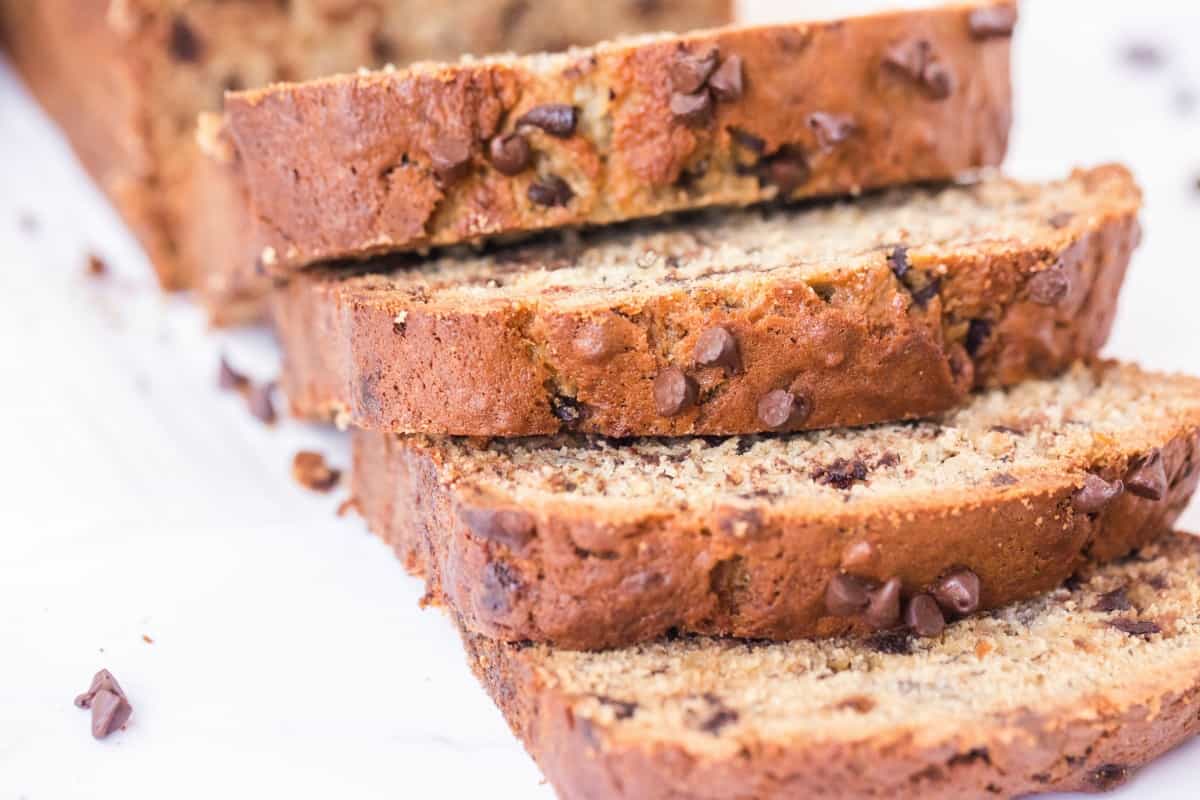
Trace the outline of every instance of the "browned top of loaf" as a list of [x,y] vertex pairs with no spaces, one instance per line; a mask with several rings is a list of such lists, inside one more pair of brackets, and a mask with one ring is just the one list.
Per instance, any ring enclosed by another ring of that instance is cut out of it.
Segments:
[[605,223],[686,208],[848,192],[901,182],[948,178],[965,169],[997,163],[1004,153],[1010,120],[1009,36],[1016,6],[1006,0],[978,1],[928,10],[897,12],[842,20],[640,37],[554,55],[493,57],[276,86],[227,96],[226,116],[245,163],[246,180],[265,234],[264,267],[281,270],[321,260],[463,242],[557,226]]

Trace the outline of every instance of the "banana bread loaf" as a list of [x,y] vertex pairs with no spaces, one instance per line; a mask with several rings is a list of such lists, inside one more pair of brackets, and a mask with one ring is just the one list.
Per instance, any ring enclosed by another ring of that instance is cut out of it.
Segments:
[[958,622],[934,639],[916,639],[895,631],[859,641],[842,640],[783,643],[685,638],[605,653],[581,653],[502,643],[465,633],[473,667],[562,800],[710,800],[718,798],[861,800],[980,800],[1054,791],[1106,791],[1124,782],[1136,768],[1200,731],[1200,547],[1188,534],[1171,534],[1119,564],[1085,570],[1063,588],[1030,601]]
[[353,495],[372,529],[394,547],[408,569],[425,577],[430,599],[448,605],[469,629],[497,639],[546,641],[574,649],[619,646],[653,639],[671,630],[780,640],[885,629],[918,606],[934,624],[939,612],[919,596],[962,593],[944,582],[966,587],[967,598],[943,608],[950,616],[1030,597],[1062,582],[1088,557],[1111,560],[1142,544],[1175,521],[1200,480],[1200,380],[1147,373],[1128,365],[1076,366],[1063,378],[984,393],[944,419],[829,432],[725,438],[607,440],[574,436],[478,441],[356,432]]
[[375,260],[358,272],[322,267],[296,275],[275,296],[273,315],[286,356],[283,380],[294,413],[308,418],[337,418],[370,429],[409,433],[506,436],[575,431],[615,436],[749,433],[866,424],[940,413],[964,401],[967,390],[1056,374],[1076,359],[1096,354],[1108,335],[1129,257],[1138,240],[1139,191],[1126,169],[1105,165],[1047,184],[1026,184],[992,176],[972,185],[898,190],[851,203],[824,204],[796,211],[702,213],[674,224],[627,226],[469,258]]
[[261,264],[268,272],[285,272],[313,262],[474,241],[552,227],[602,224],[687,208],[846,193],[906,182],[951,178],[964,170],[1000,162],[1006,147],[1011,112],[1009,51],[1016,10],[1011,0],[976,0],[933,9],[903,11],[841,20],[639,37],[554,55],[474,59],[292,84],[230,94],[225,111],[263,237]]
[[83,162],[113,200],[147,250],[165,288],[188,288],[204,270],[228,268],[217,262],[184,263],[179,245],[180,230],[211,209],[191,206],[187,186],[196,156],[193,138],[197,113],[220,108],[223,92],[285,80],[300,80],[357,68],[426,59],[454,59],[465,52],[534,51],[592,42],[624,33],[723,25],[731,20],[731,0],[617,0],[600,4],[584,0],[355,0],[293,0],[284,3],[255,0],[0,0],[0,26],[9,52],[48,111],[61,123]]

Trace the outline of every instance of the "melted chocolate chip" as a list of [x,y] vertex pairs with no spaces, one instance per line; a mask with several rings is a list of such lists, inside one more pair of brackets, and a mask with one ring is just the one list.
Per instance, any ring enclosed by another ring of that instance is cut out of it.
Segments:
[[1168,487],[1168,481],[1163,460],[1160,451],[1156,450],[1144,458],[1135,463],[1126,476],[1124,482],[1125,488],[1132,494],[1138,497],[1154,501],[1159,501],[1164,497]]
[[1105,613],[1130,610],[1132,605],[1127,595],[1126,587],[1120,587],[1109,592],[1099,595],[1096,602],[1091,609]]
[[918,636],[927,637],[934,637],[940,635],[945,628],[945,618],[937,602],[930,594],[919,594],[910,599],[905,610],[905,622]]
[[461,178],[467,173],[470,163],[471,149],[469,140],[447,136],[436,139],[427,151],[432,165],[435,172],[444,183],[451,183]]
[[333,489],[339,482],[341,475],[340,471],[329,466],[321,453],[310,451],[301,451],[296,453],[293,459],[292,470],[293,478],[302,486],[312,491],[321,492],[327,492]]
[[821,112],[814,112],[809,116],[808,124],[815,134],[818,146],[824,150],[828,150],[845,141],[858,129],[854,119],[850,115]]
[[574,106],[566,104],[544,104],[531,109],[517,120],[517,127],[528,126],[536,127],[555,137],[565,138],[574,134],[577,126],[578,112]]
[[176,16],[172,20],[167,42],[169,56],[178,62],[195,63],[201,58],[203,50],[203,44],[188,22],[181,16]]
[[908,631],[899,629],[878,633],[867,638],[864,643],[875,652],[892,655],[908,655],[913,652],[912,637]]
[[1076,511],[1086,514],[1094,514],[1101,511],[1124,492],[1125,487],[1123,482],[1119,480],[1109,482],[1095,474],[1089,474],[1085,477],[1083,486],[1073,495],[1072,504]]
[[714,47],[700,55],[693,55],[683,50],[678,51],[675,59],[669,66],[669,75],[672,88],[677,93],[690,94],[695,93],[702,89],[718,65],[718,50]]
[[991,322],[983,319],[975,319],[970,321],[965,340],[965,346],[968,353],[972,356],[976,355],[990,336],[993,327]]
[[74,703],[77,708],[91,710],[92,714],[91,730],[94,738],[102,740],[116,730],[122,728],[131,716],[132,708],[125,694],[113,675],[107,670],[102,669],[95,674],[88,690],[75,698]]
[[1093,787],[1101,791],[1107,791],[1115,788],[1126,782],[1129,776],[1129,769],[1123,765],[1110,763],[1099,767],[1088,774],[1088,783]]
[[770,429],[778,429],[803,422],[811,412],[811,406],[804,397],[782,389],[778,389],[767,393],[757,404],[757,418]]
[[708,85],[719,102],[733,102],[741,98],[744,92],[743,62],[739,55],[731,55],[723,61],[713,74],[709,77]]
[[574,197],[574,192],[568,183],[560,177],[555,175],[548,175],[537,180],[529,185],[527,193],[530,201],[538,205],[549,207],[564,206]]
[[660,372],[655,379],[653,390],[656,409],[659,414],[665,417],[672,417],[695,405],[698,395],[698,387],[695,381],[677,367],[668,367]]
[[762,154],[766,145],[765,140],[747,131],[734,127],[730,127],[729,133],[734,143],[738,146],[757,154]]
[[827,585],[825,595],[825,605],[827,612],[835,616],[844,617],[855,616],[867,610],[871,600],[868,583],[859,577],[842,573],[838,573],[833,576]]
[[1127,618],[1120,618],[1107,622],[1109,626],[1129,635],[1147,638],[1153,635],[1162,632],[1160,626],[1152,621]]
[[507,176],[514,176],[528,168],[532,159],[532,151],[525,137],[517,133],[511,133],[494,137],[489,144],[489,158],[492,164],[498,171]]
[[793,147],[784,147],[777,153],[766,160],[761,169],[762,180],[777,187],[781,195],[789,195],[806,183],[811,178],[811,168],[804,153]]
[[669,103],[672,114],[678,119],[690,125],[700,125],[707,124],[712,118],[713,101],[710,94],[706,89],[691,94],[673,93]]
[[503,561],[490,561],[485,568],[482,580],[482,589],[479,599],[484,610],[493,615],[505,615],[512,611],[516,597],[520,593],[522,586],[519,576]]
[[535,531],[535,521],[531,514],[519,509],[465,508],[460,511],[460,516],[472,534],[482,539],[498,543],[515,550],[523,547],[533,538]]
[[965,616],[978,610],[980,604],[981,590],[980,580],[974,572],[965,568],[958,568],[941,578],[931,590],[931,594],[943,610],[961,616]]
[[931,300],[939,294],[941,280],[937,277],[929,278],[925,285],[917,289],[910,290],[911,296],[915,304],[922,309],[926,307]]
[[864,614],[865,621],[875,630],[886,630],[894,627],[899,623],[901,615],[901,599],[902,585],[900,579],[892,577],[880,587],[870,592],[870,599],[869,604]]
[[1030,278],[1028,282],[1029,299],[1035,303],[1048,306],[1057,305],[1069,294],[1071,286],[1069,277],[1061,268],[1055,267],[1037,273]]
[[973,37],[978,39],[999,38],[1006,38],[1012,36],[1017,20],[1017,12],[1015,7],[1005,6],[976,8],[969,15],[968,19],[969,29]]
[[891,270],[897,278],[903,280],[909,271],[910,265],[908,258],[908,248],[902,245],[896,245],[888,254],[887,259]]
[[573,350],[583,360],[592,363],[603,362],[616,353],[620,347],[615,335],[604,325],[593,322],[581,325],[573,341]]
[[707,367],[722,367],[727,375],[735,374],[741,371],[742,365],[737,341],[733,334],[726,327],[714,327],[705,331],[698,337],[694,351],[694,358],[697,365]]
[[585,415],[584,408],[575,398],[559,395],[554,395],[551,400],[551,412],[569,430],[575,429],[583,420]]
[[827,466],[818,468],[812,474],[813,480],[820,484],[844,491],[849,489],[857,482],[865,481],[868,474],[868,466],[862,461],[857,459],[851,460],[840,458]]

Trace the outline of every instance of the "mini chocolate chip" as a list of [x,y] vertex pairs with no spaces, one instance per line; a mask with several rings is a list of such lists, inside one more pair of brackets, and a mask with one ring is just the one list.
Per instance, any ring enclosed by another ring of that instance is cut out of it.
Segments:
[[517,120],[516,127],[527,126],[534,126],[555,137],[564,138],[574,135],[577,125],[578,111],[574,106],[566,104],[544,104],[533,108],[528,111]]
[[234,369],[227,360],[225,356],[221,355],[219,363],[218,376],[218,385],[220,389],[228,391],[244,391],[248,389],[250,385],[250,381],[248,377]]
[[296,453],[293,459],[292,470],[293,478],[302,486],[312,491],[321,492],[328,492],[338,484],[341,476],[341,471],[330,467],[321,453],[310,451],[301,451]]
[[869,542],[862,540],[858,540],[847,545],[842,554],[840,561],[840,566],[842,570],[853,573],[859,570],[865,570],[874,565],[878,555],[876,547]]
[[692,94],[674,93],[670,99],[670,110],[675,117],[690,125],[702,125],[710,121],[713,104],[711,95],[706,89]]
[[908,257],[908,247],[901,245],[896,245],[889,253],[887,257],[891,271],[897,278],[902,279],[906,276],[910,269]]
[[1126,587],[1120,587],[1109,592],[1099,595],[1096,602],[1092,608],[1093,610],[1105,613],[1130,610],[1132,606],[1127,594]]
[[724,102],[733,102],[741,98],[744,92],[743,67],[742,59],[737,55],[731,55],[722,62],[709,78],[708,85],[718,100]]
[[1160,626],[1152,621],[1127,618],[1121,618],[1108,621],[1108,625],[1129,635],[1147,638],[1153,635],[1162,632]]
[[1101,766],[1089,773],[1087,782],[1093,787],[1102,791],[1107,791],[1115,788],[1126,782],[1129,776],[1129,769],[1123,765],[1110,763]]
[[1086,514],[1094,514],[1099,512],[1124,492],[1125,487],[1121,479],[1110,482],[1094,474],[1089,474],[1085,477],[1083,485],[1075,494],[1072,501],[1072,505],[1076,511]]
[[741,371],[742,365],[737,341],[733,334],[726,327],[714,327],[705,331],[699,336],[695,345],[694,356],[696,364],[705,367],[721,366],[727,375],[735,374]]
[[918,636],[927,637],[934,637],[940,635],[945,628],[945,619],[943,613],[934,598],[927,594],[919,594],[909,600],[905,613],[905,622]]
[[471,149],[469,141],[461,138],[449,137],[441,137],[434,141],[428,151],[429,158],[436,173],[444,183],[450,183],[459,179],[465,175],[468,170],[470,162]]
[[273,393],[276,386],[272,381],[262,384],[256,385],[250,388],[246,397],[247,406],[251,414],[260,421],[268,425],[274,424],[277,419],[273,401]]
[[1135,463],[1125,478],[1124,483],[1125,487],[1130,493],[1142,498],[1154,501],[1158,501],[1162,499],[1167,491],[1168,481],[1163,460],[1159,450],[1155,450],[1149,455]]
[[777,429],[803,422],[811,412],[811,405],[804,397],[782,389],[778,389],[770,391],[760,399],[757,406],[757,415],[759,420],[770,429]]
[[1069,278],[1060,267],[1054,267],[1037,273],[1030,278],[1028,282],[1029,299],[1033,302],[1042,305],[1055,305],[1062,301],[1069,293],[1071,287]]
[[867,609],[871,601],[868,584],[862,578],[842,573],[837,573],[832,577],[827,585],[825,595],[825,607],[830,614],[841,617],[856,616]]
[[548,175],[537,180],[529,185],[527,193],[530,200],[535,204],[548,207],[564,206],[574,197],[574,193],[569,184],[559,176],[553,175]]
[[181,16],[176,15],[172,20],[168,38],[168,52],[173,59],[180,62],[193,63],[200,59],[203,48],[202,42],[187,21]]
[[1017,20],[1017,12],[1015,7],[1007,6],[977,8],[970,13],[968,19],[969,29],[973,37],[980,39],[995,38],[1006,38],[1012,36]]
[[812,478],[819,484],[832,487],[844,491],[849,489],[857,482],[864,481],[868,474],[868,466],[862,461],[857,459],[851,460],[839,458],[829,465],[815,469],[812,474]]
[[974,572],[965,568],[958,568],[941,578],[931,590],[932,595],[943,610],[962,616],[973,613],[979,608],[981,591],[980,580]]
[[1073,212],[1065,211],[1061,211],[1053,214],[1047,219],[1047,224],[1056,229],[1061,229],[1070,224],[1074,217]]
[[88,690],[74,699],[75,707],[92,710],[91,730],[94,738],[103,739],[126,724],[132,712],[132,708],[125,694],[112,674],[107,670],[102,669],[95,674]]
[[705,84],[716,68],[718,63],[718,49],[713,47],[701,55],[693,55],[683,50],[678,51],[675,60],[669,65],[669,73],[672,89],[678,93],[689,94],[694,93],[703,88]]
[[531,162],[532,152],[527,140],[518,133],[510,133],[494,137],[489,144],[489,155],[491,163],[498,171],[507,176],[514,176],[527,169]]
[[576,429],[585,416],[583,406],[574,398],[561,395],[554,395],[551,400],[551,410],[553,415],[569,429]]
[[869,593],[870,601],[864,615],[865,621],[875,630],[886,630],[894,627],[899,623],[901,614],[901,598],[902,584],[899,578],[892,577],[880,587]]
[[993,327],[991,321],[980,319],[975,319],[970,321],[965,340],[965,346],[969,354],[973,356],[977,354],[990,335]]
[[693,406],[696,402],[698,395],[698,387],[695,381],[684,373],[680,368],[672,366],[661,371],[654,380],[653,391],[656,409],[659,414],[666,417],[672,417]]
[[818,145],[822,150],[828,150],[848,139],[858,128],[851,115],[822,112],[814,112],[809,116],[808,123],[810,128],[814,131]]
[[518,549],[524,546],[533,538],[535,530],[535,520],[529,513],[519,509],[465,508],[460,511],[460,515],[470,531],[479,538],[500,543],[512,549]]
[[482,590],[479,599],[485,611],[493,615],[506,615],[512,611],[516,599],[522,588],[522,584],[519,575],[515,573],[509,565],[501,561],[491,561],[485,567],[481,585]]

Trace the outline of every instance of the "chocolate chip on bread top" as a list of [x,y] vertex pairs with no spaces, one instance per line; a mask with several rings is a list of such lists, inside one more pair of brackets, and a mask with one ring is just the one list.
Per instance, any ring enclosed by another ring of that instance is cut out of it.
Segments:
[[714,205],[744,205],[765,200],[851,193],[902,183],[949,179],[966,170],[999,163],[1005,152],[1011,117],[1010,25],[979,25],[981,10],[1015,20],[1014,2],[995,0],[826,21],[637,37],[553,55],[490,57],[354,75],[235,93],[226,99],[226,119],[243,161],[246,184],[263,234],[262,266],[269,272],[287,272],[311,263],[474,241],[557,227],[601,224]]

